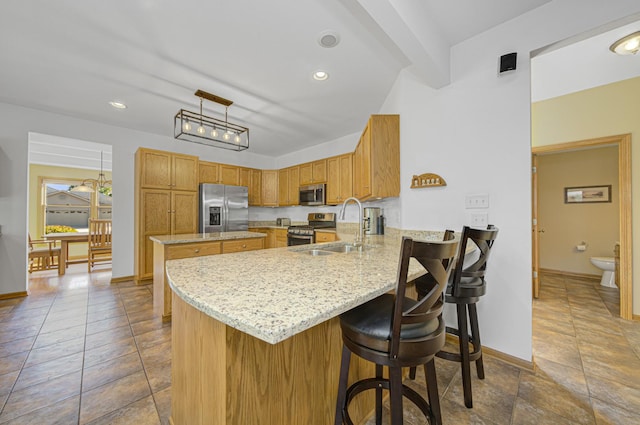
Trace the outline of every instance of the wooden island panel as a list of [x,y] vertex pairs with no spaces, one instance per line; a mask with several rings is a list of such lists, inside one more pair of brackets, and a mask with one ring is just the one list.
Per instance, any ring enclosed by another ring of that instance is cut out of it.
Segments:
[[[171,424],[176,425],[224,424],[229,425],[324,425],[333,423],[342,348],[339,318],[335,317],[274,345],[227,326],[194,308],[177,296],[173,296],[172,345],[172,394],[181,394],[181,397],[172,397]],[[374,393],[360,395],[350,406],[350,412],[355,421],[361,421],[372,413],[374,406]],[[375,375],[373,364],[352,355],[349,382]]]

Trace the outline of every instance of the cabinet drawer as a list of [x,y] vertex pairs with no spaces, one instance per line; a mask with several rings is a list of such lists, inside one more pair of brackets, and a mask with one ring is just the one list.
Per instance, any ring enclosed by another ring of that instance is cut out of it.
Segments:
[[195,243],[172,245],[165,247],[166,251],[165,258],[168,260],[194,257],[218,254],[222,253],[221,242],[204,242],[202,243]]
[[337,237],[336,233],[330,232],[320,232],[316,231],[315,236],[315,241],[316,243],[327,242],[331,242],[336,241]]
[[245,239],[225,241],[223,243],[223,253],[230,253],[248,251],[263,249],[264,247],[264,238],[253,238],[249,239]]

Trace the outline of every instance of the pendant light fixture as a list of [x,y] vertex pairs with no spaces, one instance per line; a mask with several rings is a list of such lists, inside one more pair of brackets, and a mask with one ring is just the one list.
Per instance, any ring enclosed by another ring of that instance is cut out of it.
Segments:
[[86,179],[82,181],[81,185],[73,187],[70,191],[73,192],[81,192],[90,193],[95,191],[94,188],[95,187],[100,191],[105,188],[112,186],[112,180],[107,180],[103,171],[103,150],[100,153],[100,172],[97,179]]
[[640,49],[640,31],[628,35],[618,40],[610,46],[610,50],[615,53],[621,55],[627,55],[636,54]]
[[[228,122],[228,107],[234,102],[201,90],[197,90],[194,94],[200,98],[200,114],[182,109],[175,115],[174,122],[174,138],[204,145],[238,151],[246,150],[249,146],[249,129],[239,125]],[[224,121],[219,119],[203,115],[203,98],[225,106],[225,117]]]

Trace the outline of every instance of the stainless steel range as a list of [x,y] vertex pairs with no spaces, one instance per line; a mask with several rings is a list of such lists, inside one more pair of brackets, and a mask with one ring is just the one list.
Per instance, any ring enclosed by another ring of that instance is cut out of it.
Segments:
[[326,228],[336,228],[336,213],[308,213],[308,225],[294,225],[288,227],[287,238],[287,242],[288,246],[310,244],[315,242],[315,229]]

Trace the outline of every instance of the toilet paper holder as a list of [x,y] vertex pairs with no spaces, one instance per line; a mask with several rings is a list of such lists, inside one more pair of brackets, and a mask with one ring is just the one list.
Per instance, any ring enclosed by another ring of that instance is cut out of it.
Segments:
[[586,242],[582,241],[580,244],[576,245],[576,251],[581,252],[582,252],[586,251],[587,247],[587,246]]

